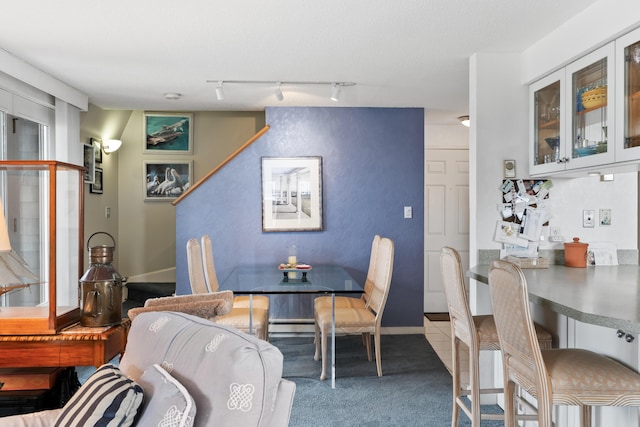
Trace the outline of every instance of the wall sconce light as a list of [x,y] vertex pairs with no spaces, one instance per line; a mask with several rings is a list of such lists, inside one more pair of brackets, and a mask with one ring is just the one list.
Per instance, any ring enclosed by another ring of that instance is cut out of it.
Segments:
[[466,116],[461,116],[457,118],[459,119],[461,124],[466,127],[470,127],[470,119],[468,115],[464,115]]
[[106,155],[108,155],[118,150],[122,144],[121,140],[110,139],[106,139],[101,142],[101,147],[103,151]]

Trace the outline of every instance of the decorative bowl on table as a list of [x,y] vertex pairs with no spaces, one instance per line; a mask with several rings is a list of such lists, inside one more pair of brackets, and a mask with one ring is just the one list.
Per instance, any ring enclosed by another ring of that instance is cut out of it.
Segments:
[[[288,283],[291,281],[296,282],[307,282],[308,280],[306,276],[308,271],[312,269],[312,265],[300,263],[293,264],[283,263],[278,266],[278,269],[283,272],[284,275],[283,282]],[[301,277],[298,276],[298,272],[302,273]]]
[[297,271],[302,270],[307,271],[312,269],[312,266],[308,264],[296,263],[298,264],[291,264],[283,263],[278,266],[278,270],[285,271]]

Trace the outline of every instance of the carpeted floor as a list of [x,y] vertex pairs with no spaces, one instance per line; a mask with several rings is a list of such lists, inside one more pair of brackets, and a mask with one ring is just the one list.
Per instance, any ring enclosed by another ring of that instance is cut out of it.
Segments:
[[[336,389],[331,389],[330,380],[320,381],[321,364],[313,360],[314,347],[313,338],[274,338],[270,341],[279,348],[284,356],[284,377],[295,382],[297,386],[291,417],[290,427],[333,426],[347,427],[356,426],[367,427],[412,426],[443,427],[451,425],[451,377],[423,335],[382,335],[382,361],[383,377],[377,377],[375,361],[368,362],[360,336],[337,337],[336,352]],[[471,426],[468,418],[461,413],[459,426]],[[483,427],[503,426],[502,422],[488,421],[483,423]],[[496,405],[482,410],[500,411]],[[330,360],[327,364],[330,376]]]

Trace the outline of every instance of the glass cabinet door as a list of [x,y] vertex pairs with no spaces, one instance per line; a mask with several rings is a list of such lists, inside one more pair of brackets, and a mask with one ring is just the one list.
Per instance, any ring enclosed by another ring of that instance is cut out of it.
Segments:
[[534,174],[551,172],[564,169],[563,163],[565,148],[562,140],[564,136],[562,131],[564,96],[563,90],[564,86],[564,69],[552,74],[531,85],[530,90],[530,143],[533,150],[530,154],[530,173]]
[[568,137],[570,147],[567,151],[569,159],[567,168],[583,167],[613,162],[613,149],[608,142],[612,138],[613,126],[609,127],[609,119],[613,119],[611,106],[613,97],[613,83],[615,79],[613,72],[613,44],[610,44],[584,57],[567,67],[567,78],[570,78],[570,92],[567,99],[571,108],[571,122]]
[[617,128],[622,135],[616,153],[616,161],[633,160],[640,159],[640,29],[622,37],[616,42],[617,74],[617,80],[621,83],[617,95],[617,108],[619,112],[617,120]]

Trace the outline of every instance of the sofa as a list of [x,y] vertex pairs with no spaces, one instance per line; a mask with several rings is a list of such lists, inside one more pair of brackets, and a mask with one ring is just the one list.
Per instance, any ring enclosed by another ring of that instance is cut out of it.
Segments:
[[[142,312],[133,319],[124,355],[116,368],[107,365],[97,370],[63,408],[0,418],[1,427],[44,427],[53,425],[73,425],[73,420],[65,424],[59,421],[74,410],[74,405],[84,410],[91,405],[79,401],[83,398],[83,389],[96,382],[91,380],[98,372],[106,369],[108,375],[117,375],[117,370],[132,384],[126,397],[126,404],[119,405],[118,412],[131,411],[130,407],[138,405],[136,398],[143,401],[130,417],[133,417],[132,424],[125,422],[116,425],[246,426],[283,427],[288,425],[295,392],[295,383],[282,378],[283,354],[275,346],[230,327],[218,324],[202,318],[179,312]],[[161,385],[149,385],[150,374],[160,377],[164,388],[167,384],[173,385],[173,397],[167,391],[162,391]],[[158,418],[176,417],[169,423],[158,424]],[[184,405],[177,411],[171,399],[175,398]],[[95,391],[84,390],[84,395],[96,395]],[[174,412],[170,415],[169,405]]]

